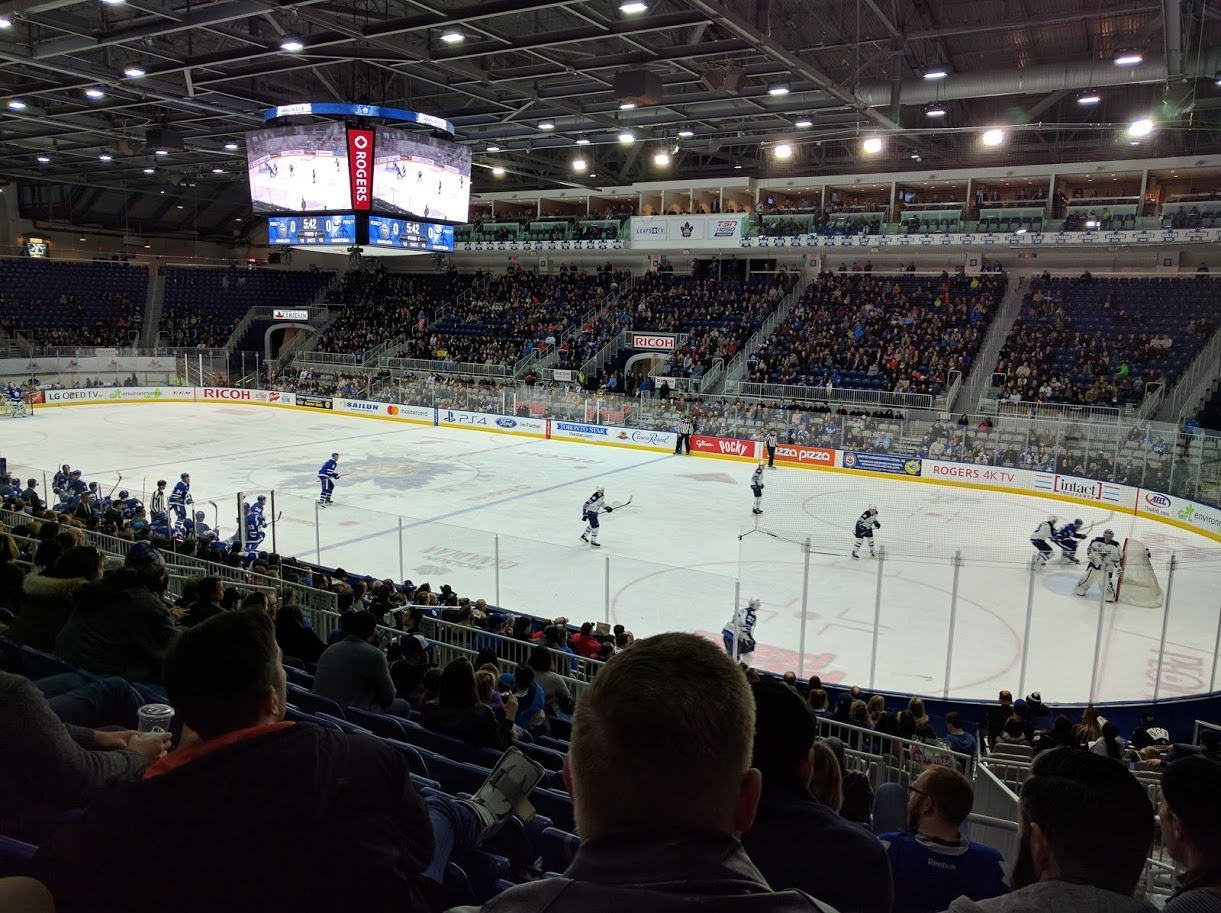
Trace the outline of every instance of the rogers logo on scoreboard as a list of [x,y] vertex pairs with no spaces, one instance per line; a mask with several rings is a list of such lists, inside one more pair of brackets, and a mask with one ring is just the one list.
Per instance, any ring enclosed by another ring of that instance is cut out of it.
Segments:
[[353,129],[348,131],[348,152],[353,209],[366,211],[370,209],[373,165],[373,131]]
[[777,459],[793,461],[800,463],[810,462],[830,465],[834,464],[835,451],[823,448],[810,447],[798,445],[782,445],[776,448]]
[[656,349],[670,350],[674,348],[676,340],[674,335],[661,335],[633,334],[631,348]]

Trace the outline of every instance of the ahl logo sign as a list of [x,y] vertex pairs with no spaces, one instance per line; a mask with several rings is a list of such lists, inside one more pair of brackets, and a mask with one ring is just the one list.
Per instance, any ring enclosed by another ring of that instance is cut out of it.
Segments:
[[670,350],[675,347],[676,339],[675,335],[654,335],[638,333],[633,333],[631,347],[643,349]]
[[1145,493],[1145,503],[1151,507],[1166,509],[1170,507],[1172,502],[1168,496],[1158,493]]

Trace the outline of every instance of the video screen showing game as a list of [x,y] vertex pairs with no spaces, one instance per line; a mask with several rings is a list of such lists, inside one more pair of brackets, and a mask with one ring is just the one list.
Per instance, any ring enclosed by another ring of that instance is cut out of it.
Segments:
[[467,222],[470,193],[471,152],[469,147],[400,129],[380,127],[376,128],[372,209],[389,214],[437,222],[462,223]]
[[368,222],[369,226],[368,242],[371,246],[396,248],[410,250],[453,253],[454,247],[454,226],[402,220],[370,214]]
[[337,122],[270,128],[247,133],[248,172],[253,212],[258,213],[334,212],[352,209],[351,188],[348,166],[346,129],[343,124]]

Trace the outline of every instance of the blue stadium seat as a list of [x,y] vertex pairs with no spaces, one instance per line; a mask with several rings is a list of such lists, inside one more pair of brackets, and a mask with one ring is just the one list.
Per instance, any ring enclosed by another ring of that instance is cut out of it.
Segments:
[[35,681],[66,673],[74,673],[79,671],[74,665],[55,655],[43,652],[22,644],[20,648],[24,665],[25,676]]
[[383,738],[406,741],[406,734],[404,728],[403,721],[394,716],[348,707],[345,711],[347,718],[352,722],[366,729]]
[[571,797],[565,793],[548,789],[536,788],[530,795],[530,801],[539,812],[551,819],[556,827],[569,831],[575,830],[575,822]]
[[489,769],[464,762],[456,761],[437,754],[428,764],[431,775],[441,783],[446,792],[475,794],[490,774]]
[[557,750],[537,744],[528,744],[524,743],[517,746],[527,757],[536,761],[549,771],[560,771],[563,766],[565,754]]
[[370,730],[354,724],[343,718],[324,712],[319,712],[314,714],[315,718],[331,723],[346,733],[351,734],[375,735]]
[[580,845],[580,839],[573,834],[551,827],[543,831],[541,842],[541,854],[543,871],[551,873],[563,873],[572,862]]
[[422,753],[413,746],[396,739],[386,738],[385,741],[393,748],[407,759],[412,773],[425,777],[430,777],[431,773]]
[[314,694],[309,690],[293,684],[289,683],[287,687],[289,701],[308,713],[327,713],[337,718],[346,719],[344,711],[338,703],[328,698]]

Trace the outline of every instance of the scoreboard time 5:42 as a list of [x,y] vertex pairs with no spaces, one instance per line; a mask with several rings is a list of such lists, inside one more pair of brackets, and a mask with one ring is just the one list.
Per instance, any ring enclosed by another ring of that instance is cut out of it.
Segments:
[[286,246],[295,245],[356,245],[356,216],[352,215],[302,216],[274,216],[268,218],[269,244]]

